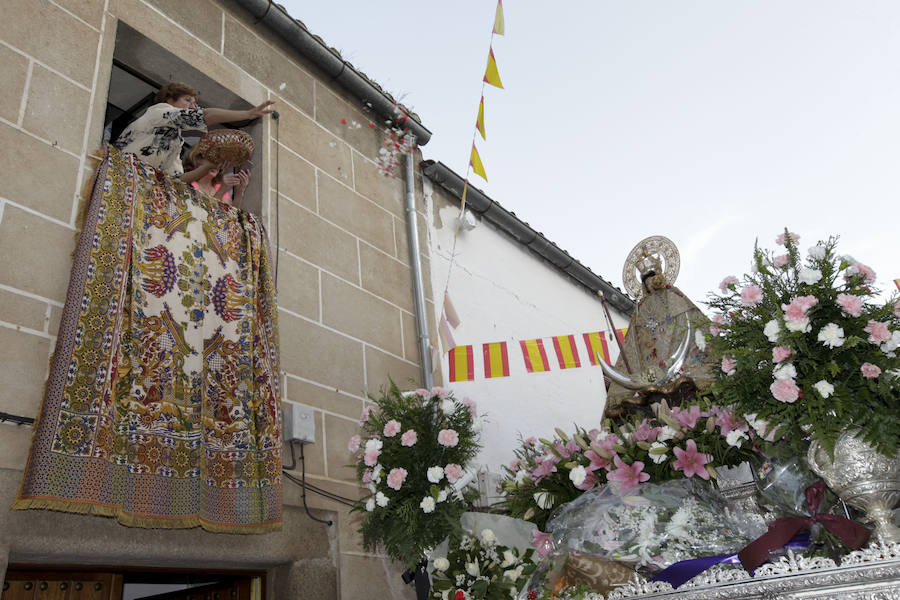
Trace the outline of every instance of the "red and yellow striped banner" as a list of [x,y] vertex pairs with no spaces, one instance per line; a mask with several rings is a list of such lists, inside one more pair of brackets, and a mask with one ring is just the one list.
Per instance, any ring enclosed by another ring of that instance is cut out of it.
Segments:
[[[612,365],[610,352],[608,342],[607,332],[595,332],[591,333],[583,333],[584,342],[588,350],[589,358],[591,365],[595,366],[599,365],[598,356],[608,364]],[[623,343],[627,328],[623,328],[615,331],[615,335],[618,337],[620,342]]]
[[575,338],[572,334],[565,336],[556,336],[552,338],[554,347],[559,363],[560,369],[577,368],[581,366],[575,342]]
[[466,345],[464,346],[456,346],[449,351],[449,378],[450,382],[469,381],[474,380],[474,368],[473,345]]
[[899,291],[900,289],[900,279],[895,279],[894,282]]
[[549,362],[544,348],[542,339],[533,339],[531,340],[521,340],[520,344],[524,359],[526,369],[528,373],[545,372],[550,370]]
[[503,342],[487,343],[483,344],[484,370],[485,378],[507,377],[510,375],[509,366],[507,343]]

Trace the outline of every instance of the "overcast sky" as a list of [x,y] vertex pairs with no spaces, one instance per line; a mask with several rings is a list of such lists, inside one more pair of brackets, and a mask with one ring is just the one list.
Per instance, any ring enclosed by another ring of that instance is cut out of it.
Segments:
[[[801,235],[802,249],[831,234],[841,235],[839,250],[875,268],[881,290],[896,291],[891,280],[900,277],[900,2],[835,0],[651,0],[559,2],[508,0],[504,4],[506,36],[494,36],[493,48],[505,90],[488,87],[485,92],[486,141],[476,140],[490,182],[471,176],[474,184],[614,285],[622,286],[621,267],[631,247],[647,235],[664,234],[678,245],[683,263],[676,284],[698,302],[727,274],[742,275],[749,267],[755,238],[770,249],[784,225]],[[434,136],[422,150],[425,157],[438,160],[465,175],[496,5],[492,0],[362,2],[280,0],[290,12],[358,68],[417,113]]]

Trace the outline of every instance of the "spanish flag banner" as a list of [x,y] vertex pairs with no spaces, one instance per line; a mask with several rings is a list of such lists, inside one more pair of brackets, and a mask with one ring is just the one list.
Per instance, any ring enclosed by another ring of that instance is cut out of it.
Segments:
[[527,373],[546,372],[550,370],[549,362],[544,348],[542,339],[533,339],[531,340],[521,340],[520,344],[524,359]]
[[507,344],[504,340],[503,342],[487,343],[483,344],[484,368],[485,378],[506,377],[510,376]]
[[628,329],[627,326],[626,328],[622,328],[615,331],[615,335],[618,337],[619,341],[620,344],[624,344],[625,337],[627,333]]
[[483,81],[498,88],[503,89],[503,86],[499,74],[495,58],[491,46],[489,53],[488,61]]
[[899,291],[900,289],[900,279],[895,279],[894,282]]
[[504,35],[504,20],[502,6],[502,0],[498,0],[495,16],[495,20],[493,28],[493,34]]
[[453,347],[449,352],[449,378],[450,382],[470,381],[474,380],[474,367],[473,346],[471,345]]
[[469,163],[472,168],[474,173],[479,175],[487,182],[487,177],[480,157],[473,141],[472,148],[470,159],[470,163]]
[[612,365],[605,332],[583,333],[584,343],[588,350],[588,354],[591,365],[595,366],[599,365],[599,360],[602,360]]
[[556,336],[552,338],[555,351],[557,356],[560,369],[577,368],[581,366],[575,342],[574,334],[565,336]]
[[486,137],[484,121],[484,98],[482,95],[480,103],[477,117],[476,122],[476,127],[479,132],[484,140],[486,140]]

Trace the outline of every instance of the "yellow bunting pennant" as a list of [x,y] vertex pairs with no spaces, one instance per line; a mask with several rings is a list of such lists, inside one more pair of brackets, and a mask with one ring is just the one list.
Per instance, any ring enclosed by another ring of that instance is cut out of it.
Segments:
[[484,140],[486,140],[486,136],[484,122],[484,99],[482,95],[480,103],[476,122],[476,126],[481,135]]
[[470,158],[470,164],[474,172],[480,176],[487,182],[487,179],[483,164],[477,151],[475,144],[473,142]]
[[498,0],[496,9],[495,18],[493,29],[493,33],[500,35],[504,35],[504,21],[502,5],[502,0]]
[[900,289],[900,279],[895,279],[894,282],[898,289],[899,291]]
[[490,48],[487,66],[483,80],[485,82],[496,87],[503,89],[492,48]]

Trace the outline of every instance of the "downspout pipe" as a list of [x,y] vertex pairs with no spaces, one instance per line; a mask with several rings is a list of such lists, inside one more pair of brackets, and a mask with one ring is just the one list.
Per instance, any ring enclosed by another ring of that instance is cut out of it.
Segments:
[[[255,21],[268,27],[299,53],[320,68],[326,75],[353,94],[369,104],[375,112],[386,120],[394,120],[395,101],[362,75],[351,65],[294,19],[279,5],[270,0],[235,0],[238,4],[248,11]],[[408,113],[406,122],[421,146],[425,145],[433,134]]]
[[415,161],[414,157],[415,139],[413,139],[410,152],[405,155],[405,175],[406,185],[405,208],[411,274],[413,281],[413,296],[416,318],[416,324],[423,386],[427,389],[433,388],[433,370],[431,356],[431,345],[425,304],[424,285],[422,270],[415,203]]
[[[583,265],[530,226],[476,188],[469,185],[466,194],[466,207],[481,216],[521,244],[552,264],[594,294],[601,290],[608,302],[623,314],[630,315],[634,312],[634,302],[621,291]],[[459,199],[462,195],[464,179],[441,162],[423,161],[423,172],[430,180],[444,188]]]

